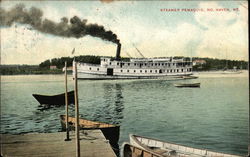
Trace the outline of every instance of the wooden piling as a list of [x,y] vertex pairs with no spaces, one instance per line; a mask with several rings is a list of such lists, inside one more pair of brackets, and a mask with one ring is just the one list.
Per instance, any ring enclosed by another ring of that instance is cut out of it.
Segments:
[[79,134],[79,111],[78,96],[78,89],[77,74],[77,64],[78,63],[74,62],[75,65],[74,66],[75,70],[74,68],[75,72],[74,82],[75,88],[75,114],[76,122],[75,126],[76,125],[75,129],[76,139],[76,157],[80,157],[80,149]]
[[65,72],[65,97],[66,111],[66,137],[65,141],[69,141],[70,140],[69,137],[69,132],[68,117],[68,96],[67,91],[68,93],[67,84],[67,62],[65,62],[65,70],[64,68]]

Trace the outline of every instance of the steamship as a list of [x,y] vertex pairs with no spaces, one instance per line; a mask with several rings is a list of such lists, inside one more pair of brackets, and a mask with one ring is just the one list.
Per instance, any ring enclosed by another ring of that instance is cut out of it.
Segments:
[[[172,57],[158,58],[134,58],[129,61],[122,61],[120,56],[121,44],[118,44],[117,49],[116,55],[115,59],[113,59],[106,57],[101,58],[101,61],[99,65],[86,63],[76,62],[77,68],[77,78],[80,79],[151,79],[163,77],[170,78],[180,78],[184,76],[192,75],[192,58],[179,58],[177,59]],[[76,71],[74,69],[75,61],[73,61],[73,78]]]

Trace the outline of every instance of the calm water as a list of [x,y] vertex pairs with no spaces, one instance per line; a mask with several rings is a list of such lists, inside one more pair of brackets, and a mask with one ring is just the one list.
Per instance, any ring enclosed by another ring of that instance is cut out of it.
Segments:
[[[248,138],[249,92],[248,75],[245,73],[238,75],[230,75],[198,74],[199,78],[194,80],[171,81],[161,80],[117,80],[95,81],[79,81],[79,95],[80,115],[84,118],[117,124],[121,125],[120,142],[128,141],[128,135],[131,133],[147,136],[167,141],[200,148],[205,148],[210,150],[243,155],[247,153]],[[59,121],[59,115],[64,113],[64,107],[54,108],[42,111],[37,110],[39,104],[32,96],[33,93],[50,94],[64,93],[64,75],[26,75],[24,76],[2,76],[1,81],[1,133],[8,133],[15,134],[33,132],[59,132],[61,128]],[[177,88],[172,85],[181,82],[201,82],[201,88]],[[69,75],[69,90],[73,89],[73,81]],[[71,115],[74,114],[73,107],[71,107]]]

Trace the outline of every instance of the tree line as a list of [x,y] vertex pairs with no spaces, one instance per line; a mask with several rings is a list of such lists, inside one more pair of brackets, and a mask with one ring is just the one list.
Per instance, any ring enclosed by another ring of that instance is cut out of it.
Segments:
[[41,68],[37,65],[1,65],[0,68],[0,75],[11,75],[28,74],[58,74],[62,73],[62,70],[58,69],[53,69],[53,70]]
[[230,60],[222,59],[204,58],[200,58],[196,57],[192,59],[194,60],[192,61],[199,60],[204,60],[206,63],[198,65],[194,65],[193,68],[194,71],[204,71],[215,70],[219,70],[234,69],[234,66],[237,69],[244,69],[244,70],[248,69],[248,62],[241,60],[242,61],[236,60]]
[[85,56],[81,55],[83,56],[69,57],[54,58],[50,60],[47,60],[39,64],[39,67],[42,68],[49,68],[51,66],[55,66],[59,69],[61,69],[65,66],[65,62],[67,62],[67,66],[69,67],[72,66],[72,63],[75,58],[75,61],[80,62],[96,64],[100,64],[100,56],[95,56],[87,55]]

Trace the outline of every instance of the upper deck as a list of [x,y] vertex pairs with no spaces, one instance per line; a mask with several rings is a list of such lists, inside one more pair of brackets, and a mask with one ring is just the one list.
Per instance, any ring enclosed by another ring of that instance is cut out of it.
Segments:
[[179,59],[175,59],[171,57],[167,57],[169,58],[146,58],[140,59],[142,58],[136,59],[138,58],[132,59],[129,60],[131,61],[125,61],[111,60],[111,58],[101,58],[101,67],[105,67],[120,68],[150,68],[154,69],[165,68],[171,68],[188,67],[192,67],[192,63],[191,59],[189,60],[183,58]]

